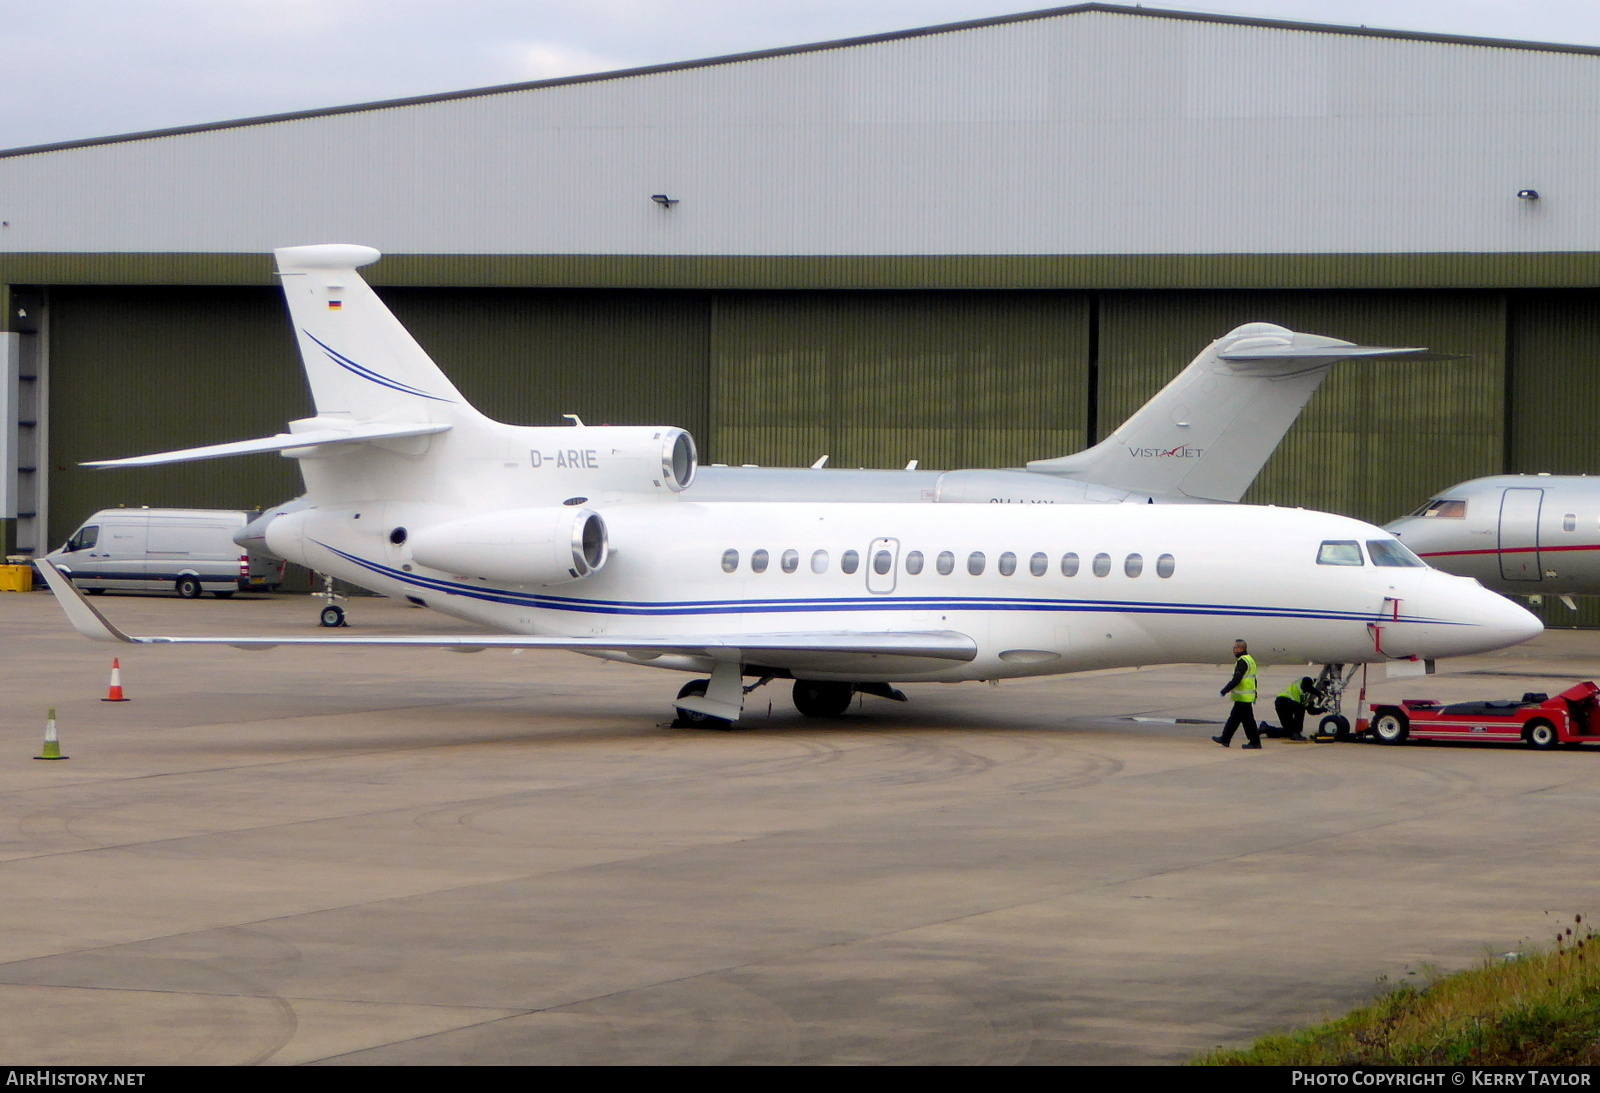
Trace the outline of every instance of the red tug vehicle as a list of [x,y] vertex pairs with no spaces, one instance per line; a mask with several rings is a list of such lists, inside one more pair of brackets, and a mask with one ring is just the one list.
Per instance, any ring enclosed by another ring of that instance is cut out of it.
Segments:
[[1535,749],[1547,749],[1559,744],[1571,746],[1600,739],[1600,688],[1593,682],[1582,682],[1554,696],[1536,692],[1525,693],[1520,700],[1479,701],[1444,704],[1431,700],[1406,699],[1398,703],[1371,703],[1370,717],[1358,719],[1355,731],[1358,738],[1397,745],[1409,739],[1523,742]]

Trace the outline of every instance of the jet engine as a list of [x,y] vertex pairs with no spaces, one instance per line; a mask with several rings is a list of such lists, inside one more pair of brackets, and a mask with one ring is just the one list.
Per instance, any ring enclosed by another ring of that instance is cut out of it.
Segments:
[[573,495],[589,498],[628,496],[641,498],[659,492],[662,497],[683,491],[692,483],[698,466],[694,440],[685,430],[670,427],[582,426],[574,427],[524,427],[517,432],[525,450],[521,457],[523,465],[532,469],[532,495],[562,500]]
[[412,532],[409,538],[410,553],[415,563],[458,576],[476,577],[503,583],[547,585],[578,580],[604,567],[608,554],[607,531],[602,516],[586,507],[554,507],[496,511],[449,521]]

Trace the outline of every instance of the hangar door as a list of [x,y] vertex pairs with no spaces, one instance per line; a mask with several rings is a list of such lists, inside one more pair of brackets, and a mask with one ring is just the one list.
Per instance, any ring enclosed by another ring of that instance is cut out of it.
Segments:
[[923,469],[1018,466],[1028,460],[1070,453],[1085,445],[1088,400],[1089,297],[1082,292],[822,292],[718,294],[712,323],[708,456],[719,463],[806,466],[827,454],[833,467],[898,468],[915,458]]

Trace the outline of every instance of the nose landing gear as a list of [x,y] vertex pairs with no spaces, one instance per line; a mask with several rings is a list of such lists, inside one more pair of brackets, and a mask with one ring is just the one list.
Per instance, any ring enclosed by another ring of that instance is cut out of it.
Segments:
[[1327,664],[1322,666],[1314,686],[1319,709],[1323,714],[1313,738],[1321,741],[1349,739],[1351,735],[1349,719],[1342,714],[1342,697],[1360,665],[1351,665],[1347,673],[1343,664]]

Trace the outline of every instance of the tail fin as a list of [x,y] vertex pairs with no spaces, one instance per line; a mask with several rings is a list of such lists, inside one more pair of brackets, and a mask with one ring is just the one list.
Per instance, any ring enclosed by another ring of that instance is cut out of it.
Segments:
[[1420,348],[1365,347],[1263,323],[1252,323],[1238,327],[1203,350],[1192,363],[1102,443],[1071,456],[1030,462],[1027,469],[1142,493],[1230,501],[1241,498],[1332,367],[1340,359],[1448,359]]
[[283,288],[318,416],[344,417],[359,421],[439,420],[438,410],[451,407],[471,409],[458,391],[356,271],[378,259],[381,252],[369,247],[339,243],[282,248],[275,251]]

